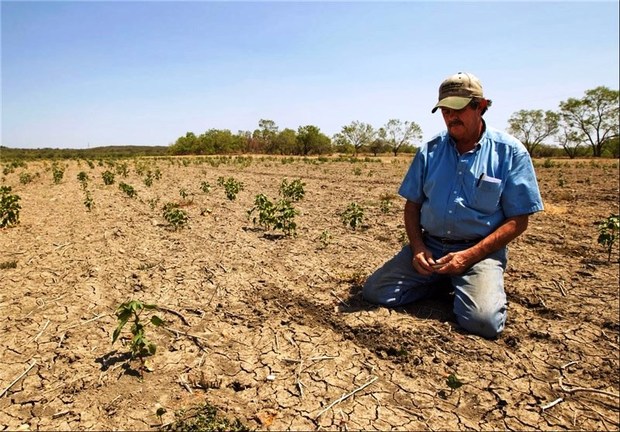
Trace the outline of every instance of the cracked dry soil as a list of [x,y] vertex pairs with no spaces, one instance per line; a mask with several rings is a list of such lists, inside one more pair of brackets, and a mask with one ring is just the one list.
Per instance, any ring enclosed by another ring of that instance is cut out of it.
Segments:
[[[558,161],[550,169],[536,163],[546,211],[531,218],[529,230],[512,244],[505,285],[509,299],[509,320],[503,336],[491,341],[463,333],[453,319],[449,293],[395,311],[372,306],[361,299],[360,290],[365,277],[399,250],[404,237],[403,200],[395,194],[411,159],[403,155],[357,162],[267,158],[225,158],[147,159],[128,161],[129,175],[107,187],[100,175],[108,167],[70,161],[61,184],[53,185],[49,162],[32,162],[4,179],[21,198],[21,224],[0,231],[0,262],[16,261],[16,268],[0,269],[0,392],[0,429],[19,430],[146,430],[174,421],[174,411],[208,402],[230,418],[238,418],[249,427],[272,430],[466,430],[617,430],[619,426],[619,337],[618,250],[613,251],[611,263],[598,243],[595,222],[618,210],[618,161]],[[159,351],[150,359],[153,371],[136,378],[127,362],[128,346],[111,343],[117,305],[130,298],[156,304],[178,313],[159,312],[175,332],[146,329]],[[284,179],[305,181],[305,198],[297,203],[297,237],[284,237],[254,227],[246,214],[259,192],[275,198]],[[165,202],[178,201],[181,187],[191,194],[183,207],[190,215],[188,227],[175,231],[166,226],[161,210]],[[354,200],[364,208],[364,225],[355,231],[343,225],[339,214]],[[217,178],[233,177],[246,185],[233,202],[227,199]],[[141,164],[160,169],[163,177],[148,188],[134,169]],[[95,207],[88,213],[77,174],[85,170]],[[118,189],[119,181],[135,186],[138,196],[132,199]],[[40,173],[32,183],[20,184],[20,172]],[[392,207],[384,213],[380,200],[393,196]],[[447,380],[453,374],[464,385],[451,389]],[[214,186],[207,194],[199,189],[203,180]],[[160,419],[155,413],[160,406],[167,411]]]

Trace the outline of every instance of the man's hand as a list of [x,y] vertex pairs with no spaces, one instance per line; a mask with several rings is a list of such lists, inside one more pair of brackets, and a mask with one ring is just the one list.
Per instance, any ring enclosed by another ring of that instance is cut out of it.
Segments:
[[426,276],[431,275],[435,271],[433,267],[436,263],[433,258],[431,251],[425,247],[421,247],[413,250],[413,255],[412,264],[415,270],[419,273]]
[[469,249],[467,249],[462,251],[449,253],[437,260],[435,264],[432,267],[435,273],[448,275],[457,275],[463,273],[477,261],[472,255]]

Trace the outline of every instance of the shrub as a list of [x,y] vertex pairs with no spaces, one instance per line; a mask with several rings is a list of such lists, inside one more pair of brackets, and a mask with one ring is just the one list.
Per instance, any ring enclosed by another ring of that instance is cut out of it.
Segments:
[[349,205],[341,215],[341,219],[344,225],[348,225],[354,230],[362,223],[364,216],[363,208],[358,205],[358,204],[354,202]]
[[55,184],[59,184],[61,181],[64,175],[64,167],[59,166],[56,162],[52,165],[52,169],[53,181]]
[[102,178],[105,185],[111,185],[114,183],[115,179],[115,174],[112,172],[108,170],[107,170],[102,173]]
[[11,194],[12,188],[9,186],[0,186],[0,228],[15,225],[19,223],[19,214],[21,207],[19,203],[20,197],[15,194]]
[[117,326],[113,333],[112,344],[114,344],[120,335],[123,328],[131,318],[133,321],[131,328],[132,338],[130,344],[132,358],[140,358],[144,367],[144,357],[155,354],[157,346],[146,339],[145,331],[146,327],[149,322],[156,327],[163,325],[164,321],[156,315],[152,315],[149,321],[145,323],[141,318],[141,314],[146,310],[153,310],[157,309],[157,305],[146,304],[136,300],[133,300],[122,303],[116,310],[117,322]]
[[291,200],[289,201],[295,202],[304,198],[305,192],[304,188],[305,184],[299,179],[294,180],[289,184],[287,179],[284,179],[280,186],[280,193],[284,199]]
[[163,216],[166,221],[176,230],[180,228],[186,224],[188,220],[188,215],[184,210],[180,209],[178,204],[174,203],[168,203],[163,206]]
[[135,190],[132,186],[127,184],[123,182],[119,183],[119,189],[121,190],[127,195],[131,198],[135,197],[137,194]]
[[613,249],[615,243],[617,239],[620,232],[620,216],[616,214],[611,214],[607,219],[600,221],[596,223],[599,233],[597,241],[598,243],[606,248],[608,255],[608,262],[611,261],[611,256]]
[[200,189],[205,193],[209,193],[211,186],[208,182],[204,181],[201,183]]
[[274,204],[264,194],[260,194],[255,197],[255,204],[253,208],[248,211],[248,216],[253,215],[251,214],[258,210],[258,217],[255,216],[252,220],[255,225],[257,224],[267,229],[280,230],[286,235],[294,235],[296,228],[296,223],[294,220],[298,212],[292,205],[290,201],[283,199]]
[[19,177],[19,179],[20,183],[25,185],[26,184],[30,183],[33,179],[33,177],[30,173],[26,172],[22,172]]
[[227,198],[232,201],[236,199],[237,194],[244,189],[244,184],[238,181],[232,177],[225,179],[222,177],[218,177],[218,185],[224,187]]

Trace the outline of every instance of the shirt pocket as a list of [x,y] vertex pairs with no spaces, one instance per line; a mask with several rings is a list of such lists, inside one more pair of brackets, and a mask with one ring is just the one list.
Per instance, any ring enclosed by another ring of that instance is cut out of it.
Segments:
[[502,183],[501,179],[485,176],[484,175],[475,189],[472,207],[484,213],[494,213],[498,208],[502,190]]

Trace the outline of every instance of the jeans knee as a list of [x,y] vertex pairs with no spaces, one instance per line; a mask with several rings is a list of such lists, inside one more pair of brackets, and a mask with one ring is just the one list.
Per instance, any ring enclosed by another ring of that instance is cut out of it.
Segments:
[[373,283],[373,278],[371,274],[364,284],[362,288],[362,295],[363,299],[371,303],[378,304],[383,304],[383,302],[380,294],[375,283]]
[[457,322],[466,330],[471,333],[490,339],[496,338],[503,330],[505,325],[506,315],[505,309],[498,311],[479,311],[466,315],[457,315]]

